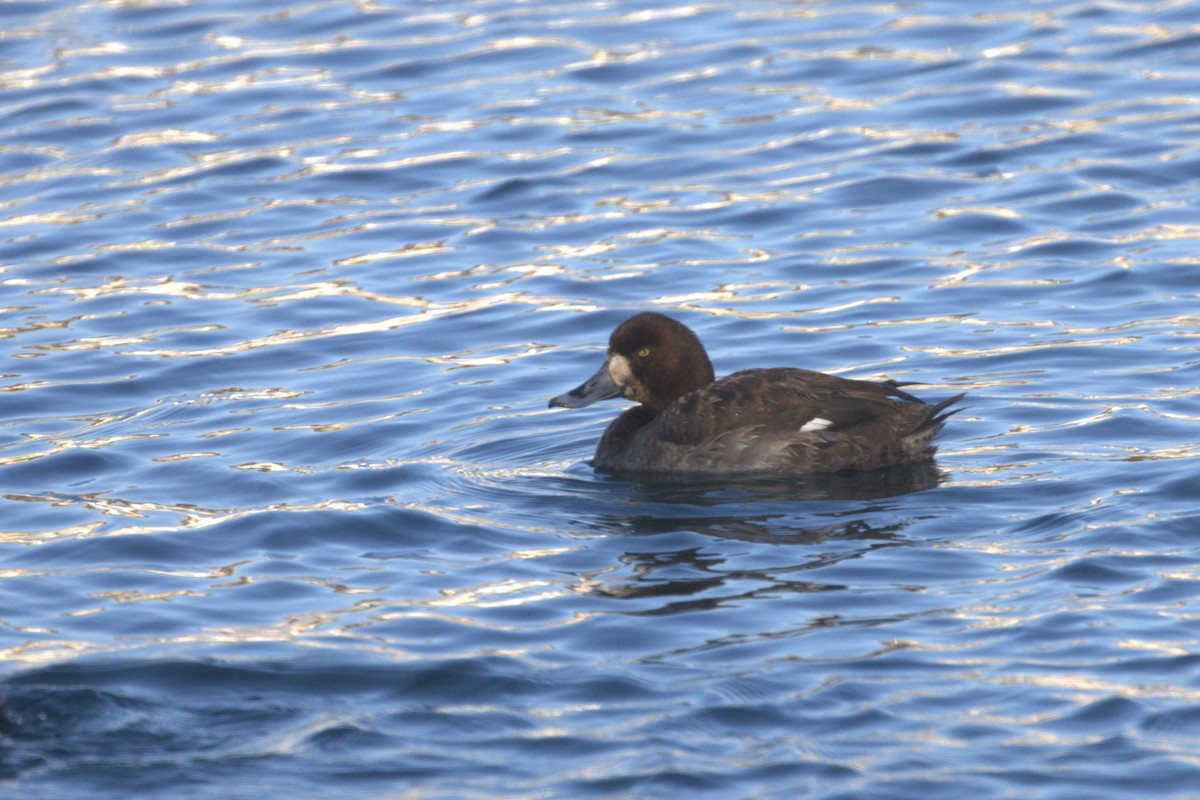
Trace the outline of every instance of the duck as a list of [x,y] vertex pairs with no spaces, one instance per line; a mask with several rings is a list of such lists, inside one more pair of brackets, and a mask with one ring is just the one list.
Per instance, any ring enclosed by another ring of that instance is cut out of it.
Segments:
[[698,336],[682,322],[657,312],[639,312],[620,323],[610,335],[605,363],[581,385],[549,400],[549,408],[581,408],[603,400],[621,397],[636,402],[612,421],[599,440],[591,466],[603,473],[704,474],[764,473],[794,475],[864,471],[930,460],[937,451],[933,442],[964,393],[930,404],[901,389],[902,383],[851,379],[805,369],[782,367],[746,369],[717,379],[708,355]]

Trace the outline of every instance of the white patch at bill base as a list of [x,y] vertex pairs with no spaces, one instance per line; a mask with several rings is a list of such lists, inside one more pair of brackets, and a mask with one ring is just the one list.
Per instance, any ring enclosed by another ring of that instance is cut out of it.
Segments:
[[631,383],[633,378],[632,371],[628,361],[623,355],[617,354],[612,354],[608,361],[608,368],[611,379],[617,386],[626,387]]

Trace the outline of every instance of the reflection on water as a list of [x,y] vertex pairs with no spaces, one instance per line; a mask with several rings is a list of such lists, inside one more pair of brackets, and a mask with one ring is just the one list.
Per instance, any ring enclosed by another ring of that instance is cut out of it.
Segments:
[[[21,796],[231,796],[253,786],[305,796],[676,796],[992,796],[1044,790],[1070,797],[1184,796],[1197,783],[1195,502],[1197,185],[1194,14],[1190,4],[1002,3],[983,14],[946,4],[547,5],[498,3],[7,3],[0,69],[0,407],[0,656],[0,779]],[[667,310],[701,334],[720,373],[776,364],[969,392],[969,408],[944,429],[937,462],[870,473],[785,480],[659,481],[597,476],[585,461],[616,407],[547,414],[544,401],[593,364],[611,329],[634,309]]]
[[[934,489],[943,477],[932,461],[863,473],[826,474],[796,478],[642,480],[629,483],[629,514],[605,516],[613,535],[669,539],[671,534],[697,534],[703,538],[802,548],[803,560],[798,563],[782,554],[778,564],[742,571],[703,547],[692,546],[679,550],[630,551],[621,556],[620,578],[600,582],[594,590],[601,596],[627,598],[664,598],[663,603],[626,613],[661,615],[692,611],[779,593],[845,590],[849,587],[799,579],[805,571],[823,568],[844,559],[865,557],[878,548],[903,544],[904,521],[898,521],[887,506],[859,503]],[[837,542],[837,551],[806,549]],[[730,594],[727,588],[747,585],[754,587]],[[705,595],[688,601],[672,598]]]
[[628,486],[634,502],[658,502],[666,504],[713,506],[736,503],[752,504],[830,500],[869,500],[896,496],[933,489],[946,477],[934,461],[924,461],[865,472],[849,472],[791,476],[690,476],[685,478],[665,476],[607,477],[599,479]]

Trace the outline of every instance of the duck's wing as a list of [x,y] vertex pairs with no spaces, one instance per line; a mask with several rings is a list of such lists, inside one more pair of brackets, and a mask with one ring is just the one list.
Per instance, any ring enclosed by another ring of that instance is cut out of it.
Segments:
[[909,405],[924,406],[923,401],[901,390],[894,382],[879,383],[848,379],[807,370],[776,368],[750,370],[734,373],[686,395],[662,412],[655,422],[659,439],[681,445],[696,445],[712,441],[733,431],[753,430],[757,436],[779,435],[792,438],[804,433],[829,432],[866,424]]

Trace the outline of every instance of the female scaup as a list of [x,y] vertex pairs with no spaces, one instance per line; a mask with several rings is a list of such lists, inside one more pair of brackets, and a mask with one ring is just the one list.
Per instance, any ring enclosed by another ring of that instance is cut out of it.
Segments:
[[605,472],[706,473],[765,472],[780,474],[805,474],[870,469],[933,458],[936,448],[932,443],[961,394],[929,406],[891,381],[881,383],[848,379],[802,369],[770,368],[743,370],[717,380],[702,343],[687,326],[660,313],[640,313],[619,324],[610,337],[607,359],[595,375],[578,387],[551,400],[549,407],[579,408],[617,395],[640,403],[611,422],[596,448],[594,467]]

